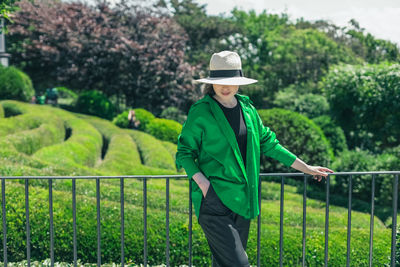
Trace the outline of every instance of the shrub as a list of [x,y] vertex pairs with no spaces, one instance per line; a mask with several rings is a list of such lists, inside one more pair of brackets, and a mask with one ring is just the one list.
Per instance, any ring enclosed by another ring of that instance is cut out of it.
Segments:
[[325,136],[329,141],[333,150],[335,155],[344,150],[347,149],[347,145],[345,136],[343,130],[338,126],[334,123],[328,115],[323,115],[312,119],[321,129],[324,133]]
[[[259,114],[265,126],[270,128],[274,132],[281,145],[285,146],[290,151],[302,158],[306,162],[311,165],[315,164],[322,165],[322,164],[326,165],[333,161],[334,157],[332,149],[328,141],[320,128],[313,121],[302,115],[294,112],[278,108],[272,108],[274,109],[263,110],[259,110]],[[275,167],[271,164],[263,160],[263,172],[282,170],[282,164]]]
[[28,75],[16,68],[12,66],[8,67],[3,67],[0,63],[0,99],[11,99],[23,101],[27,102],[31,100],[35,93],[31,80]]
[[26,113],[26,109],[20,106],[18,102],[11,100],[1,101],[1,105],[4,110],[4,117],[10,117],[20,115],[24,113]]
[[[139,130],[144,131],[146,131],[147,126],[155,117],[152,113],[142,108],[136,108],[135,110],[134,108],[136,118],[140,121],[139,128]],[[126,116],[126,120],[128,120],[127,118],[127,114]]]
[[324,90],[329,103],[333,117],[339,124],[344,131],[350,149],[357,147],[370,150],[375,153],[379,153],[386,148],[396,146],[400,144],[400,100],[400,64],[390,64],[386,62],[376,65],[340,65],[331,69],[321,82],[321,86]]
[[117,126],[121,128],[128,128],[129,122],[128,117],[129,111],[125,111],[119,114],[115,117],[114,118],[112,122]]
[[91,91],[86,91],[80,94],[77,100],[75,108],[76,112],[78,112],[96,116],[111,120],[114,115],[115,109],[113,105],[107,97],[102,93],[98,91],[94,90],[89,90]]
[[[357,148],[354,150],[345,150],[338,155],[332,165],[332,169],[336,172],[357,171],[381,171],[396,170],[400,165],[400,159],[394,155],[386,154],[375,155],[368,151]],[[375,197],[377,205],[387,206],[391,206],[392,202],[393,179],[393,175],[377,175],[375,181]],[[366,175],[353,175],[352,180],[352,193],[355,198],[370,202],[371,194],[371,186],[372,178],[370,174]],[[332,185],[332,191],[340,193],[348,192],[348,176],[341,175],[339,176],[333,176]]]
[[102,143],[102,137],[98,131],[94,127],[84,120],[77,118],[70,118],[65,121],[66,127],[72,129],[72,135],[68,140],[62,143],[42,148],[33,154],[34,157],[48,162],[52,162],[56,164],[63,164],[67,166],[69,164],[74,165],[74,163],[86,166],[93,167],[101,155]]
[[175,121],[166,119],[162,119],[156,118],[151,121],[147,126],[146,132],[147,132],[152,135],[158,139],[175,143],[176,145],[178,137],[182,130],[182,125]]
[[0,118],[4,118],[5,116],[4,110],[2,105],[0,103]]
[[34,152],[43,147],[48,146],[55,144],[60,143],[64,140],[65,134],[65,130],[63,122],[61,119],[53,118],[48,118],[47,122],[42,124],[37,128],[30,130],[20,131],[16,133],[8,135],[0,142],[0,147],[4,145],[8,146],[11,145],[18,151],[30,155],[34,153]]
[[133,139],[137,145],[141,154],[143,164],[148,166],[176,171],[175,160],[174,162],[173,158],[166,148],[162,145],[161,141],[150,135],[146,133],[140,131],[134,130],[125,130]]
[[56,87],[56,88],[58,92],[58,104],[62,106],[62,107],[67,106],[75,106],[78,98],[78,96],[76,93],[69,89],[65,87]]
[[285,90],[278,92],[276,98],[273,103],[280,108],[286,109],[297,112],[309,118],[314,118],[320,116],[329,112],[329,105],[326,98],[322,95],[319,95],[310,93],[304,94],[300,94],[291,87],[285,88]]
[[171,119],[169,120],[174,120],[182,124],[185,122],[187,117],[182,111],[175,107],[169,107],[165,109],[164,109],[160,115],[160,118]]

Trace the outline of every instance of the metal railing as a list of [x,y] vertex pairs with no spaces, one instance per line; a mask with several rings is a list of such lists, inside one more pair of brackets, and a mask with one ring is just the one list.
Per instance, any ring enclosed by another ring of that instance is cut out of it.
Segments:
[[[97,265],[101,266],[100,209],[100,179],[120,179],[121,230],[121,264],[123,267],[125,262],[124,249],[124,179],[143,179],[143,206],[144,228],[144,266],[147,266],[147,179],[166,179],[166,265],[170,267],[169,256],[170,258],[169,235],[169,201],[170,179],[175,178],[187,179],[187,175],[132,175],[130,176],[44,176],[11,176],[13,177],[0,176],[2,184],[2,208],[3,240],[3,253],[4,265],[7,266],[7,247],[6,204],[5,193],[6,189],[5,182],[6,179],[25,179],[25,200],[27,249],[27,263],[30,267],[30,235],[29,212],[29,179],[48,179],[49,183],[49,203],[50,225],[50,252],[51,266],[54,266],[54,243],[53,210],[52,185],[53,179],[72,179],[73,232],[73,248],[74,266],[77,266],[76,207],[76,179],[96,179],[97,229]],[[346,172],[330,173],[326,178],[326,197],[324,266],[328,266],[329,208],[329,198],[330,176],[335,175],[349,175],[347,242],[347,247],[346,266],[350,265],[351,214],[352,192],[352,179],[353,175],[363,175],[368,174],[372,175],[370,227],[369,258],[369,266],[372,266],[373,250],[374,218],[375,180],[377,175],[384,174],[393,174],[393,182],[392,227],[390,265],[395,267],[397,214],[398,186],[398,178],[400,171],[379,171],[375,172]],[[307,180],[311,175],[300,173],[262,173],[259,177],[269,177],[276,176],[281,177],[280,210],[279,265],[283,266],[283,218],[284,196],[284,177],[303,176],[304,187],[303,194],[303,214],[302,237],[302,266],[305,266],[306,250],[306,202]],[[193,213],[192,209],[191,186],[189,182],[189,260],[188,265],[192,267],[192,219]],[[261,212],[261,185],[262,179],[259,179],[259,200],[260,214],[257,219],[257,266],[260,266]]]

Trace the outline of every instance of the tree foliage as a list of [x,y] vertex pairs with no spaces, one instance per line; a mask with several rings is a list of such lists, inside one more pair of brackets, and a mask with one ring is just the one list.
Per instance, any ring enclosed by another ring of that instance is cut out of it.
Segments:
[[122,2],[112,9],[104,2],[98,2],[96,6],[88,6],[82,3],[47,3],[22,1],[18,3],[20,8],[15,17],[15,24],[10,25],[10,39],[13,64],[21,66],[32,78],[34,85],[40,89],[62,85],[80,91],[91,89],[99,90],[109,97],[115,96],[119,99],[125,99],[125,105],[145,108],[157,114],[172,103],[179,108],[185,108],[195,95],[191,85],[191,79],[194,68],[184,61],[185,49],[187,38],[183,29],[170,18],[162,14],[156,14],[133,5]]
[[357,147],[379,153],[383,149],[399,145],[400,127],[400,64],[381,63],[376,65],[369,64],[363,65],[348,65],[342,64],[330,70],[329,74],[325,77],[321,83],[323,89],[330,104],[333,119],[336,120],[343,129],[350,149]]

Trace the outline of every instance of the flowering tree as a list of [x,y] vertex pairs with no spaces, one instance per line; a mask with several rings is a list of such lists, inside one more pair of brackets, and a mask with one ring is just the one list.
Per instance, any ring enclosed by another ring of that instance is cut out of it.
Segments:
[[81,3],[32,3],[25,0],[18,3],[20,9],[14,16],[15,23],[9,26],[11,47],[9,51],[12,55],[13,64],[18,66],[31,76],[36,89],[43,90],[49,86],[62,85],[72,88],[78,92],[91,89],[100,90],[108,96],[115,96],[119,99],[124,99],[126,105],[145,108],[157,114],[170,105],[185,109],[188,102],[196,97],[191,83],[194,68],[184,62],[184,50],[187,39],[185,32],[172,20],[163,14],[128,5],[123,1],[112,9],[104,2],[91,6]]

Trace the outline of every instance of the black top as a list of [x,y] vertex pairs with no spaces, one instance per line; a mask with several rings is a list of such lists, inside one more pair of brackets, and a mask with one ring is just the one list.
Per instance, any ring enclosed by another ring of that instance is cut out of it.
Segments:
[[[247,129],[244,120],[243,113],[240,106],[238,99],[235,107],[229,108],[224,106],[217,100],[213,97],[212,97],[218,104],[220,106],[226,117],[235,134],[238,145],[244,162],[244,166],[246,166],[246,158],[247,136]],[[239,117],[241,116],[242,118]]]

